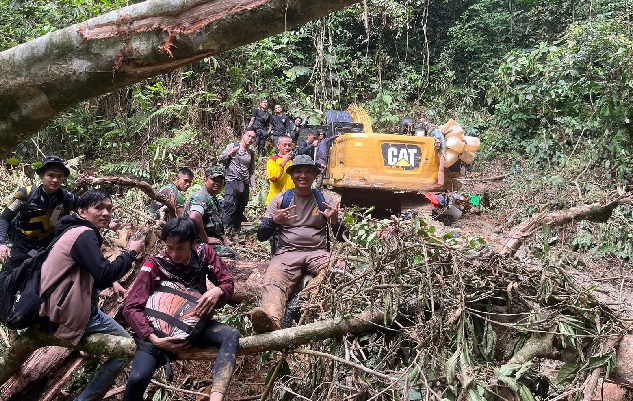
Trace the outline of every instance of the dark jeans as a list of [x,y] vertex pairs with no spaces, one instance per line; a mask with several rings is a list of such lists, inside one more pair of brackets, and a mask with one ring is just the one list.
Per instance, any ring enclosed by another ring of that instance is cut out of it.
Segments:
[[263,156],[265,153],[266,144],[266,140],[268,136],[268,131],[264,129],[257,129],[256,132],[256,145],[258,153],[259,156]]
[[[239,339],[240,335],[237,330],[227,325],[221,324],[215,321],[211,321],[198,341],[194,342],[194,346],[219,346],[219,351],[213,369],[213,384],[211,392],[219,392],[225,394],[231,379],[236,363],[236,355],[239,344]],[[143,400],[143,395],[152,377],[155,370],[163,363],[164,359],[159,356],[137,350],[134,357],[130,374],[123,398],[123,401],[139,401]]]
[[[96,373],[93,378],[86,386],[82,393],[74,401],[93,401],[102,400],[106,393],[115,382],[118,375],[127,361],[121,358],[113,358],[107,360]],[[91,317],[84,332],[84,336],[96,333],[100,333],[113,335],[130,338],[130,334],[111,317],[99,309],[97,314]]]
[[[243,215],[249,199],[249,188],[248,183],[244,182],[243,185],[237,181],[227,181],[225,185],[225,194],[223,200],[223,223],[226,230],[231,229],[235,231],[240,231],[243,219]],[[243,186],[242,192],[240,192],[240,186]]]

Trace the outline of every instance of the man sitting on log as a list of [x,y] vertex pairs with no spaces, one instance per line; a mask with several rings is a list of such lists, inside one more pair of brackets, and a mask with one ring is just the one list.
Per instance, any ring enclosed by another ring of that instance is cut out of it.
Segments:
[[293,163],[287,170],[296,188],[278,194],[272,199],[264,216],[257,234],[258,241],[267,241],[275,234],[276,239],[272,258],[263,279],[261,306],[249,311],[254,330],[258,333],[270,332],[281,328],[281,323],[286,307],[288,296],[304,274],[316,275],[325,270],[331,258],[328,249],[328,224],[337,225],[339,208],[331,197],[311,188],[319,170],[310,156],[298,155],[293,159]]
[[[236,355],[239,344],[239,331],[212,318],[214,309],[219,301],[223,302],[231,298],[234,290],[234,281],[224,264],[210,245],[197,242],[198,228],[190,218],[176,218],[168,222],[162,229],[161,238],[165,243],[164,255],[151,257],[145,262],[132,287],[123,307],[123,315],[138,337],[137,348],[123,399],[125,401],[141,401],[154,372],[160,365],[168,363],[172,354],[192,346],[218,346],[219,350],[213,370],[213,385],[206,400],[221,401],[226,393],[236,365]],[[187,310],[182,305],[175,307],[185,292],[191,293],[191,289],[197,292],[195,306]],[[179,330],[182,325],[186,327],[190,324],[196,326],[189,335]],[[152,300],[152,296],[160,292],[164,293],[162,297]],[[176,312],[176,316],[168,314],[169,310]],[[213,285],[207,286],[207,279]]]
[[[99,333],[130,337],[129,333],[111,317],[103,312],[98,306],[98,291],[111,286],[131,269],[140,252],[144,250],[144,240],[130,240],[126,250],[111,262],[105,258],[101,250],[102,237],[98,230],[109,227],[113,205],[109,194],[101,191],[90,190],[83,194],[78,201],[77,212],[63,217],[55,229],[57,235],[61,235],[49,253],[41,268],[41,289],[55,288],[49,298],[45,300],[40,309],[40,328],[53,333],[56,337],[76,345],[84,335]],[[105,362],[75,401],[92,401],[101,400],[115,381],[126,361],[120,358],[111,358]]]

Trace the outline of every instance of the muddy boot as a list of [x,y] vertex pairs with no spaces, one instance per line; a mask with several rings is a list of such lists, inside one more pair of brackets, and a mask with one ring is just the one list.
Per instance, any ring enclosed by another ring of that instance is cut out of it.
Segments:
[[251,319],[254,331],[259,334],[274,331],[280,329],[280,324],[273,319],[264,309],[260,307],[256,307],[249,312],[250,318]]

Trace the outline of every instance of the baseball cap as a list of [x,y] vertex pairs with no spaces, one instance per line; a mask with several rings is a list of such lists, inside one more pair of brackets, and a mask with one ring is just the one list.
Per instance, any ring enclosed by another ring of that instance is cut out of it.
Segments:
[[207,178],[211,178],[224,177],[224,175],[223,168],[218,166],[212,166],[205,169],[205,177]]
[[46,156],[41,160],[41,166],[35,170],[38,175],[42,175],[45,171],[47,167],[56,166],[63,170],[65,177],[67,177],[70,175],[70,171],[65,165],[63,159],[57,156],[52,155]]

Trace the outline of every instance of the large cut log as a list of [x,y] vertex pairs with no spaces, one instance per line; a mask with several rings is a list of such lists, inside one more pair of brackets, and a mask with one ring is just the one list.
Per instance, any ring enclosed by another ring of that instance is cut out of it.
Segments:
[[[239,354],[244,355],[270,350],[283,350],[289,348],[295,348],[300,345],[329,338],[341,336],[348,333],[354,334],[379,330],[386,321],[383,312],[371,310],[346,318],[342,317],[308,324],[281,330],[270,333],[241,338]],[[37,348],[45,346],[66,346],[70,345],[47,333],[36,330],[29,330],[19,337],[15,344],[0,355],[0,382],[6,381]],[[75,349],[87,352],[92,355],[102,355],[110,357],[132,357],[136,348],[133,340],[109,335],[96,334],[84,337]],[[189,349],[178,354],[179,359],[203,360],[212,359],[217,355],[217,348]]]
[[623,195],[612,201],[605,204],[596,203],[589,205],[584,205],[564,210],[552,212],[542,212],[535,215],[516,226],[511,230],[507,241],[497,248],[497,252],[501,255],[508,256],[513,254],[520,246],[526,238],[530,236],[544,225],[553,226],[558,226],[567,224],[573,221],[586,220],[601,222],[606,222],[610,217],[613,211],[618,205],[631,203],[633,194],[629,193]]
[[128,6],[48,34],[0,53],[0,136],[3,140],[0,146],[0,156],[5,155],[26,139],[58,113],[82,101],[175,69],[202,59],[297,27],[357,2],[352,0],[149,0],[144,2]]
[[48,376],[51,371],[58,369],[59,366],[63,364],[70,355],[72,350],[62,347],[46,347],[36,350],[27,360],[14,375],[9,378],[0,388],[0,392],[4,398],[8,399],[19,393],[32,383],[43,377]]

